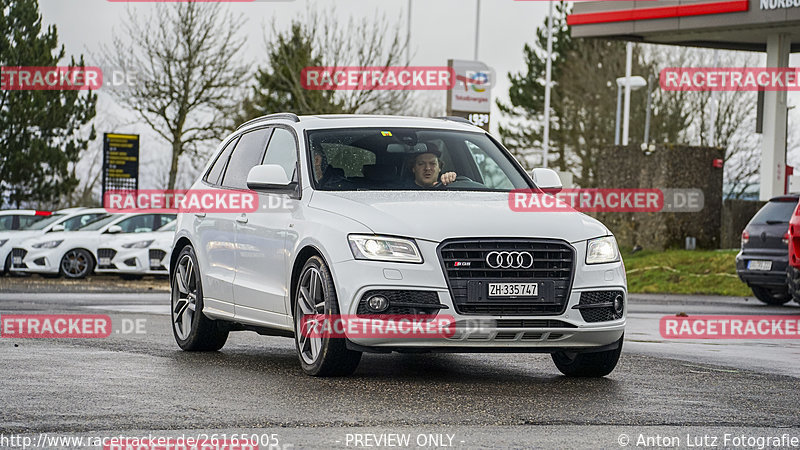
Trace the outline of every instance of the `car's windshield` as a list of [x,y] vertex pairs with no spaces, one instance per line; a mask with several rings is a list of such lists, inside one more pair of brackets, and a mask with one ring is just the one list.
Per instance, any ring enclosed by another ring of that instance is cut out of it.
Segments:
[[532,187],[523,172],[516,167],[502,149],[484,133],[434,129],[388,128],[316,129],[308,132],[309,159],[315,187],[320,190],[348,191],[355,190],[405,190],[444,187],[440,180],[441,174],[453,172],[458,178],[445,187],[449,189],[495,191],[507,191]]
[[22,228],[22,230],[41,230],[49,225],[54,223],[62,219],[67,216],[64,214],[54,214],[41,220],[35,222],[27,226]]
[[749,224],[768,224],[789,223],[793,212],[797,205],[797,201],[772,201],[763,206],[751,220]]
[[81,231],[95,231],[99,230],[119,217],[118,215],[110,215],[90,223],[83,227],[78,229]]

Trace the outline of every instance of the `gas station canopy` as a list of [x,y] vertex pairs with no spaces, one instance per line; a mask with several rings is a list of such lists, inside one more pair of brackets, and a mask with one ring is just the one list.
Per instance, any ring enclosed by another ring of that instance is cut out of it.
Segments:
[[[800,51],[800,0],[651,0],[647,1],[592,1],[575,3],[572,14],[567,17],[567,22],[572,28],[572,37],[597,37],[647,43],[767,52],[766,68],[789,68],[789,53]],[[767,90],[764,94],[763,134],[760,179],[760,197],[763,201],[786,192],[787,92]]]
[[706,47],[735,50],[766,51],[767,36],[777,34],[786,34],[792,43],[791,52],[800,51],[800,0],[734,0],[720,1],[698,0],[652,0],[648,1],[600,1],[576,2],[572,13],[568,18],[573,37],[595,37],[618,38],[638,42]]

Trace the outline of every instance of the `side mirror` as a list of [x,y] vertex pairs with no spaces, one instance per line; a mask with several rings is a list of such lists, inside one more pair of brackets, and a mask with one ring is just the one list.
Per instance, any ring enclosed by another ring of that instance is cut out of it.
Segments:
[[50,230],[50,232],[61,232],[65,231],[65,227],[64,226],[59,224],[60,225],[54,225]]
[[107,229],[106,233],[113,234],[117,234],[122,233],[123,229],[118,225],[112,225]]
[[254,166],[248,173],[246,184],[248,188],[252,190],[261,190],[284,189],[289,188],[292,183],[288,178],[285,171],[282,166],[272,164]]
[[543,190],[557,192],[561,190],[563,186],[558,173],[553,170],[545,168],[535,168],[531,173],[533,181],[537,187]]

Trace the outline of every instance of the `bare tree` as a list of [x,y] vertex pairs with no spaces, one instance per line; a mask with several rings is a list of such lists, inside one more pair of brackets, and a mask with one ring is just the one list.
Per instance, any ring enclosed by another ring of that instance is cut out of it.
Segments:
[[284,111],[300,114],[332,114],[339,113],[394,114],[419,111],[420,102],[416,101],[411,91],[366,89],[360,90],[309,90],[304,88],[300,77],[304,67],[319,66],[338,68],[347,66],[372,67],[408,66],[404,58],[407,43],[402,39],[398,27],[376,12],[373,17],[355,18],[351,16],[345,23],[337,20],[334,7],[321,12],[310,12],[303,18],[294,19],[287,29],[282,29],[273,21],[269,36],[265,33],[267,64],[259,69],[256,75],[251,96],[243,101],[239,122],[265,114]]
[[149,15],[143,17],[131,8],[120,30],[115,30],[112,46],[101,49],[107,64],[131,76],[134,83],[110,91],[118,101],[132,110],[151,128],[171,145],[172,152],[170,162],[168,188],[174,190],[181,157],[185,154],[191,158],[197,158],[200,146],[206,142],[219,139],[231,125],[230,118],[239,102],[239,93],[248,71],[240,62],[239,53],[245,41],[236,35],[244,18],[234,16],[219,3],[179,2],[155,5]]

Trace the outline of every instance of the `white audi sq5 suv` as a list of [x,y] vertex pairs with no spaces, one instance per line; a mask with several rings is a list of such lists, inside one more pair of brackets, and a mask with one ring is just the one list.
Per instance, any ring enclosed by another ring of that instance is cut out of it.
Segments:
[[[534,193],[562,188],[556,172],[537,168],[530,177],[501,144],[487,133],[459,118],[430,119],[386,116],[299,116],[285,113],[266,116],[244,124],[223,141],[191,190],[220,194],[249,192],[259,198],[256,211],[200,210],[179,213],[170,266],[172,323],[175,339],[183,350],[206,351],[222,349],[230,331],[252,330],[267,335],[293,337],[303,371],[312,376],[348,375],[355,371],[363,352],[550,352],[557,368],[567,376],[605,376],[615,368],[621,351],[626,317],[627,287],[623,264],[613,234],[599,221],[573,210],[522,212],[512,210],[509,197],[515,189]],[[446,334],[409,336],[384,332],[374,322],[395,317],[449,318]],[[350,326],[309,333],[327,317],[361,318],[374,326],[371,334]]]

